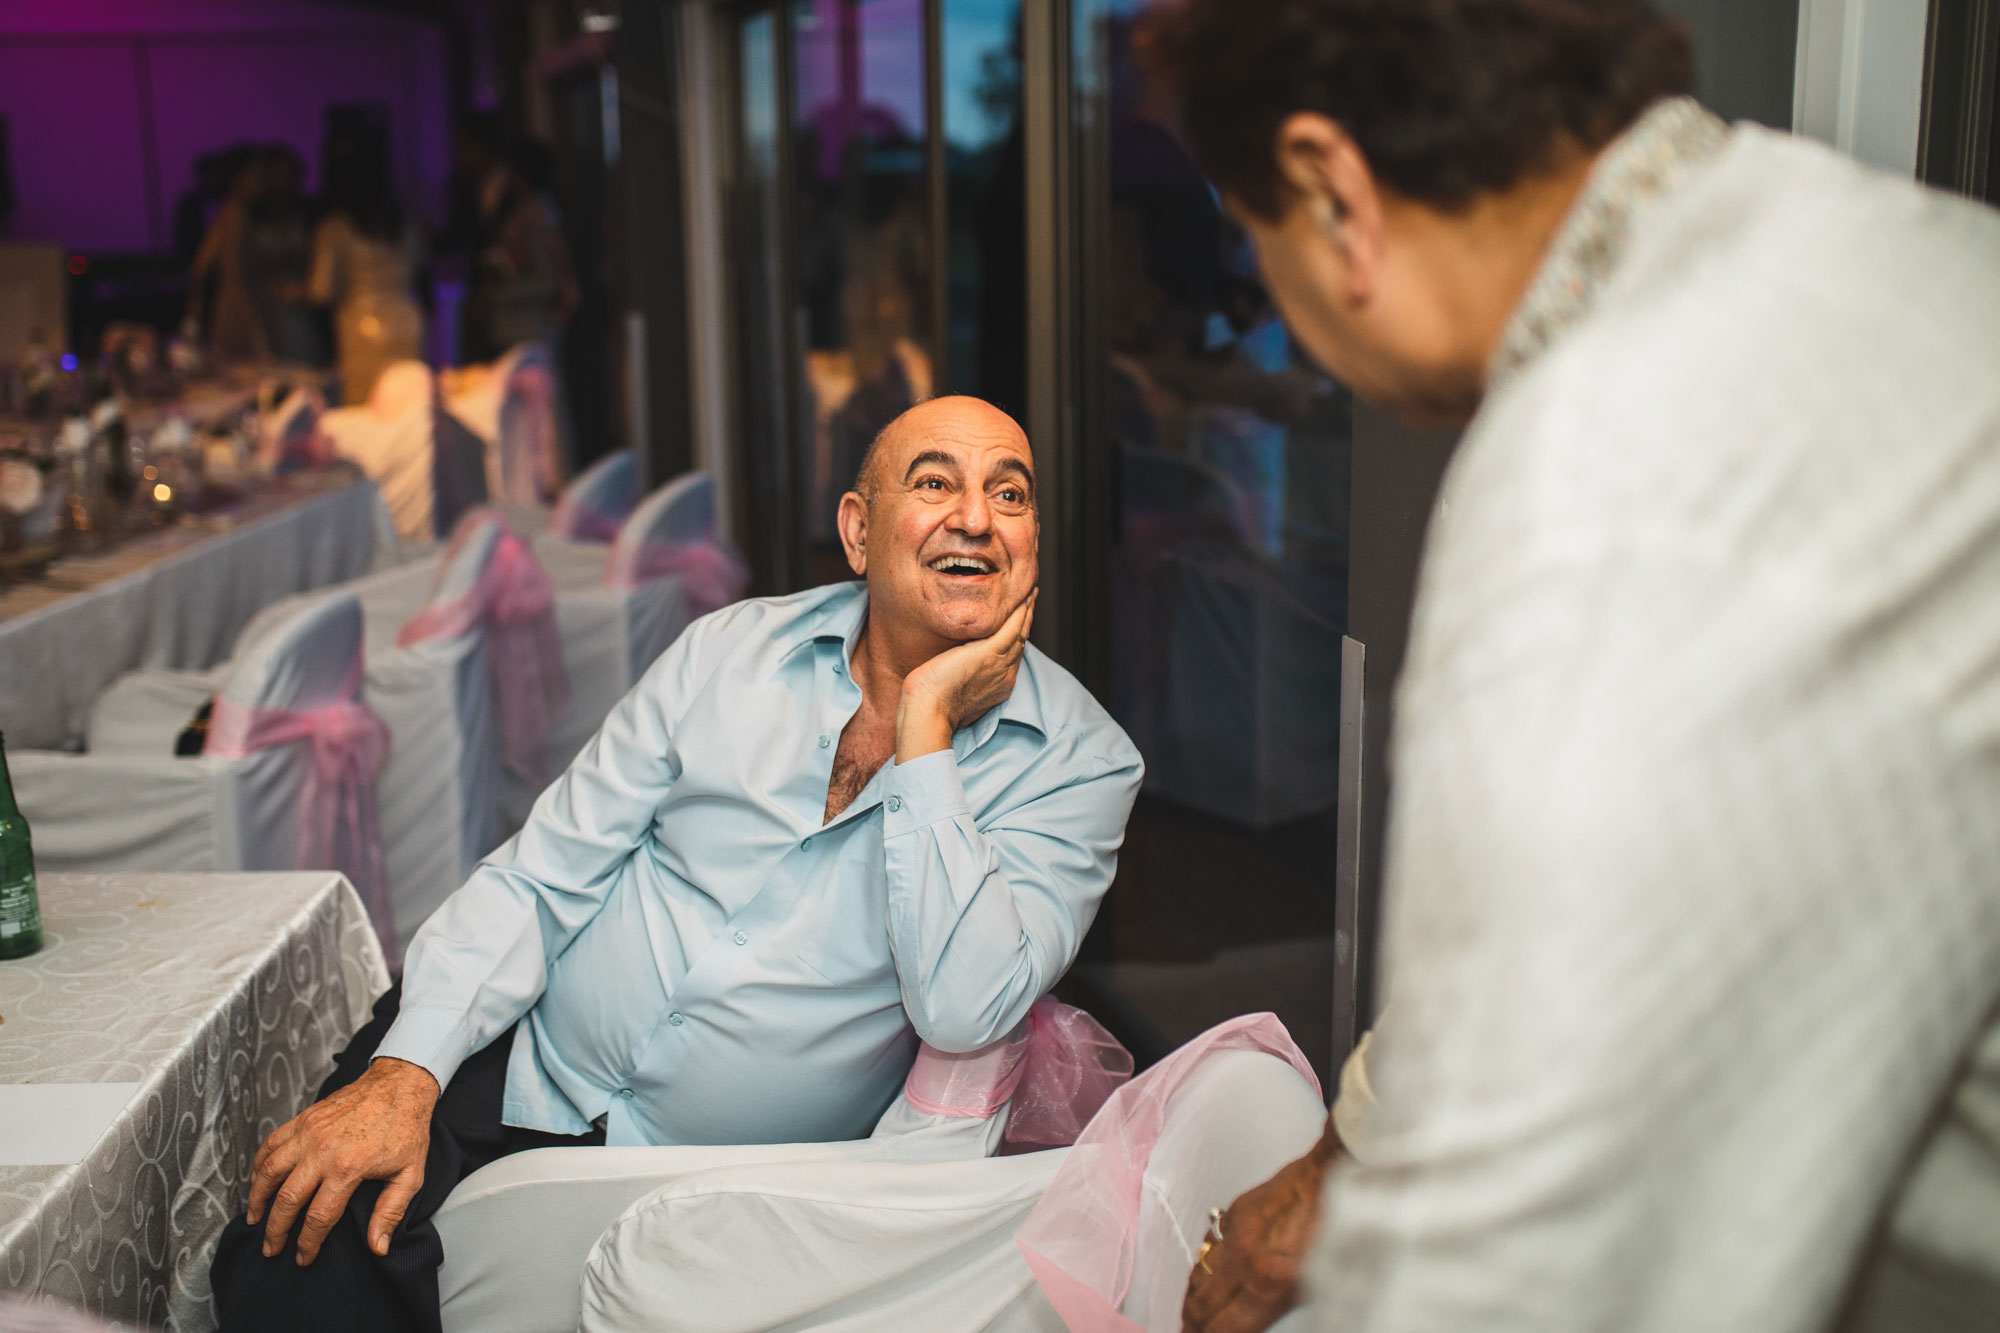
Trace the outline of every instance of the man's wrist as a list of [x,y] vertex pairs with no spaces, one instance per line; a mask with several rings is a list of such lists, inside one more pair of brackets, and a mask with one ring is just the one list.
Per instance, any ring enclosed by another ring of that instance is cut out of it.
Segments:
[[415,1089],[426,1090],[433,1099],[441,1095],[441,1087],[435,1075],[421,1065],[392,1056],[378,1056],[372,1060],[366,1072],[381,1080],[392,1080],[406,1084]]
[[953,732],[950,719],[939,702],[927,696],[906,692],[898,706],[896,761],[901,764],[950,748]]

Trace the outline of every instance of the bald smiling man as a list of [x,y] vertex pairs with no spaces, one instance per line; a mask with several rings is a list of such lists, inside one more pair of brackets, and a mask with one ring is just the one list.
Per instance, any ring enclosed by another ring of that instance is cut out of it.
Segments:
[[1034,613],[1039,529],[1032,449],[1013,419],[977,399],[945,398],[911,409],[877,439],[837,519],[855,582],[731,606],[692,625],[609,717],[597,737],[539,801],[521,834],[494,853],[414,938],[402,984],[348,1049],[317,1103],[271,1136],[258,1155],[247,1215],[228,1228],[212,1271],[223,1330],[437,1329],[440,1244],[430,1218],[460,1179],[503,1154],[539,1146],[812,1142],[865,1137],[898,1093],[921,1039],[944,1051],[971,1051],[1006,1036],[1069,966],[1109,884],[1143,767],[1134,746],[1084,688],[1026,642]]

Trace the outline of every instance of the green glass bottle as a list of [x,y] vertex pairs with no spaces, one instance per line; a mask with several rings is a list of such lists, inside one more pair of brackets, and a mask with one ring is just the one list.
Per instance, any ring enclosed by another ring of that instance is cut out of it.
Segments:
[[4,737],[0,737],[0,960],[23,957],[35,953],[44,944],[29,827],[17,805],[5,760]]

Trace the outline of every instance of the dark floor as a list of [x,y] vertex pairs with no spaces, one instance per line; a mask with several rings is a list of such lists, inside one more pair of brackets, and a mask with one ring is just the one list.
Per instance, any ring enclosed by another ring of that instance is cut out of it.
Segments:
[[1070,998],[1095,1013],[1132,1048],[1142,1067],[1215,1024],[1242,1013],[1276,1012],[1330,1090],[1332,1054],[1334,816],[1331,812],[1267,830],[1248,829],[1144,795],[1134,809],[1117,877],[1084,960],[1063,987]]

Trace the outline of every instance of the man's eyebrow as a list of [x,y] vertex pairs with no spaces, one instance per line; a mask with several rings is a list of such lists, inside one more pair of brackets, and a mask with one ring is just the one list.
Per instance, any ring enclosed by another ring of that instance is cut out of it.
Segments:
[[957,459],[947,452],[933,449],[921,452],[912,459],[906,471],[904,481],[909,481],[919,468],[928,465],[942,466],[956,470],[959,465]]
[[991,475],[995,477],[1005,473],[1016,474],[1031,490],[1034,484],[1033,472],[1020,459],[1009,457],[1003,459],[994,465]]

